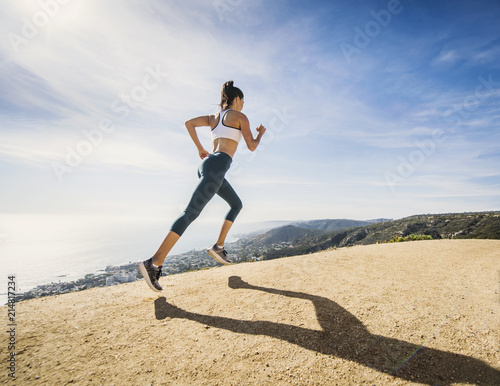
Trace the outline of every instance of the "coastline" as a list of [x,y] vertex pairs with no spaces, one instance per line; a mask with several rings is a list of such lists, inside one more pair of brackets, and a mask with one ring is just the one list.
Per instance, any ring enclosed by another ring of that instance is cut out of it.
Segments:
[[[136,262],[127,264],[114,266],[108,266],[93,273],[86,274],[83,278],[70,281],[62,281],[39,285],[29,290],[16,294],[16,300],[21,301],[72,292],[76,292],[92,288],[101,287],[108,287],[123,283],[128,283],[143,279],[140,273]],[[162,276],[174,275],[186,272],[197,271],[222,265],[207,254],[205,249],[198,249],[179,254],[168,256],[164,263]],[[253,255],[248,255],[239,240],[227,245],[230,249],[232,253],[232,258],[235,263],[258,261],[260,257]]]
[[87,274],[82,278],[72,281],[52,283],[39,285],[34,288],[16,295],[17,301],[21,301],[30,299],[80,291],[91,288],[110,286],[121,283],[132,282],[137,280],[138,271],[136,263],[119,266],[109,266],[105,268],[104,272],[100,271],[94,274],[93,273]]
[[[164,237],[164,228],[170,224],[162,217],[130,217],[97,215],[19,214],[2,214],[0,222],[0,243],[3,251],[0,260],[1,270],[17,278],[16,299],[25,300],[28,293],[35,297],[51,295],[100,286],[105,286],[106,276],[113,276],[113,272],[106,272],[106,266],[116,267],[112,271],[127,270],[128,265],[145,259],[157,247],[158,241]],[[203,219],[196,223],[176,246],[171,257],[172,264],[171,273],[183,272],[182,263],[175,262],[176,258],[192,260],[193,250],[200,249],[213,243],[210,235],[213,229],[213,222]],[[235,225],[235,234],[228,241],[235,242],[249,232],[269,227],[267,223],[242,223]],[[7,281],[0,287],[0,305],[8,302]],[[191,261],[192,269],[203,268],[209,265]],[[25,242],[28,234],[31,238],[30,243]]]

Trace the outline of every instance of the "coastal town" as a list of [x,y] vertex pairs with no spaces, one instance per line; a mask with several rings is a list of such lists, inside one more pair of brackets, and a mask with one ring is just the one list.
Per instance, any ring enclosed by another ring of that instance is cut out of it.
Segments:
[[[88,274],[78,280],[66,282],[62,281],[40,285],[30,290],[16,295],[18,301],[72,292],[81,291],[89,288],[111,286],[122,283],[133,282],[142,278],[136,263],[129,262],[129,264],[117,266],[107,266],[104,270],[94,274]],[[163,276],[171,275],[214,267],[220,265],[206,253],[205,249],[201,250],[194,250],[176,255],[168,256],[163,265]],[[233,262],[237,263],[248,261],[256,261],[260,259],[258,256],[264,252],[265,248],[255,249],[251,249],[245,248],[245,241],[241,240],[227,245],[231,248]]]
[[22,293],[17,294],[17,301],[19,301],[71,292],[80,291],[90,288],[97,287],[102,287],[114,285],[119,283],[132,282],[138,279],[138,270],[134,263],[122,266],[115,267],[113,266],[109,266],[105,268],[104,272],[93,274],[88,274],[81,278],[75,281],[63,282],[65,281],[54,282],[47,284],[40,285],[35,288]]

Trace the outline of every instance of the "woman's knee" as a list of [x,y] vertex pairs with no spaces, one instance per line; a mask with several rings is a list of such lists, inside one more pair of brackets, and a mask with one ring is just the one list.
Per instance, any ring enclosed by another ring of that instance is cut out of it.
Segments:
[[231,204],[231,208],[236,211],[240,212],[242,210],[243,206],[241,199],[240,199],[237,197]]

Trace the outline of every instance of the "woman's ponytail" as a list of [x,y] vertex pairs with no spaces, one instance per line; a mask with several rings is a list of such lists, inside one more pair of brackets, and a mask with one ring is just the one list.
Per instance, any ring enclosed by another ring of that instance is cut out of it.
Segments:
[[228,108],[233,102],[236,97],[238,97],[243,98],[244,96],[242,92],[239,88],[235,87],[234,88],[234,83],[231,79],[231,81],[227,81],[222,87],[220,104],[221,110],[224,110]]

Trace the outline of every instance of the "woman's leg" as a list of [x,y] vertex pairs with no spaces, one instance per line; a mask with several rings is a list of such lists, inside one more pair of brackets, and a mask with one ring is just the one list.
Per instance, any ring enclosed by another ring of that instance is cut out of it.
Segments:
[[225,239],[235,219],[241,210],[242,208],[242,203],[238,196],[226,179],[224,179],[217,193],[222,198],[230,205],[230,209],[226,216],[225,220],[223,224],[217,241],[215,245],[207,251],[214,259],[223,264],[232,264],[231,260],[228,259],[227,254],[224,248]]
[[200,166],[198,173],[200,178],[200,182],[195,190],[189,203],[186,209],[180,217],[175,221],[166,237],[158,250],[153,257],[138,264],[139,269],[148,285],[153,291],[160,292],[162,288],[158,281],[161,276],[162,269],[162,265],[167,255],[189,225],[198,217],[202,210],[211,199],[219,190],[224,180],[224,176],[228,169],[231,163],[231,158],[226,154],[221,156],[211,155],[204,160]]
[[218,246],[223,247],[225,242],[225,240],[230,229],[233,224],[233,222],[228,220],[224,220],[223,224],[221,228],[219,236],[216,243]]
[[186,208],[179,218],[174,222],[170,230],[180,236],[181,236],[187,228],[200,214],[209,201],[213,198],[220,188],[223,183],[225,173],[228,169],[224,168],[219,169],[218,166],[217,159],[212,160],[209,162],[205,162],[201,165],[199,173],[200,180]]
[[153,263],[158,266],[162,265],[167,255],[182,235],[186,229],[200,214],[204,208],[213,197],[224,185],[225,180],[224,176],[230,165],[230,157],[228,162],[228,158],[212,156],[204,160],[200,166],[198,173],[200,180],[186,208],[179,218],[173,224],[170,231],[153,257]]
[[225,242],[226,237],[237,216],[242,208],[242,203],[240,199],[237,194],[229,183],[225,178],[216,194],[222,198],[230,205],[230,209],[226,216],[225,221],[224,221],[216,244],[221,247],[223,247]]
[[217,173],[211,173],[204,176],[202,175],[199,183],[194,193],[188,206],[181,216],[174,222],[171,229],[157,251],[154,256],[147,260],[139,263],[139,269],[145,279],[147,284],[153,291],[160,292],[162,288],[158,281],[161,276],[162,269],[162,265],[167,255],[189,225],[197,218],[201,211],[216,193],[222,182],[223,176],[217,184]]
[[160,246],[157,252],[153,256],[153,264],[160,267],[163,263],[166,257],[170,251],[179,239],[180,235],[170,230],[169,232]]

